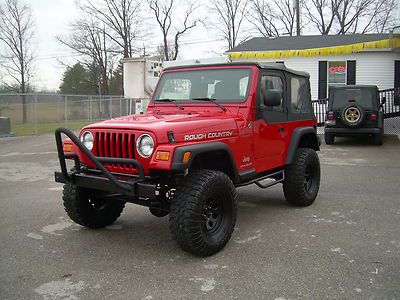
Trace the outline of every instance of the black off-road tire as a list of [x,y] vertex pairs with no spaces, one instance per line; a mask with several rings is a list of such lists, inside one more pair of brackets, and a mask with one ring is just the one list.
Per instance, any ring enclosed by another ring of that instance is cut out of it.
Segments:
[[204,257],[212,255],[222,250],[229,240],[235,227],[237,206],[236,199],[236,193],[234,185],[228,176],[222,172],[211,170],[196,170],[189,173],[185,178],[182,185],[177,189],[171,204],[170,215],[170,228],[173,238],[183,250],[198,256]]
[[315,150],[308,148],[299,148],[298,147],[294,163],[287,167],[285,174],[285,180],[283,184],[283,190],[287,202],[295,206],[308,206],[313,203],[318,193],[320,182],[320,164],[318,156]]
[[335,136],[332,134],[330,133],[326,133],[324,134],[325,144],[329,145],[333,145],[334,144]]
[[378,133],[373,135],[373,143],[376,145],[382,145],[383,143],[383,133],[382,131]]
[[95,195],[95,193],[85,189],[79,188],[72,184],[65,184],[63,192],[63,202],[65,210],[70,218],[76,223],[89,228],[104,228],[114,223],[121,214],[125,206],[125,203],[109,199],[101,199]]

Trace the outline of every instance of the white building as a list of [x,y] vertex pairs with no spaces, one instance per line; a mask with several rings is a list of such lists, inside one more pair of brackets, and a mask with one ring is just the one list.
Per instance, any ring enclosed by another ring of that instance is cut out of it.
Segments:
[[123,67],[123,77],[124,97],[131,99],[129,105],[129,113],[141,113],[146,111],[149,99],[159,78],[160,73],[162,69],[162,62],[160,57],[138,57],[134,58],[126,58],[122,59]]
[[124,94],[125,98],[141,99],[148,98],[151,94],[158,80],[160,73],[162,69],[162,63],[160,57],[137,57],[135,58],[126,58],[122,59],[123,67],[123,80]]
[[227,52],[232,61],[282,62],[289,68],[308,72],[310,76],[312,99],[318,99],[327,98],[329,86],[335,85],[366,84],[376,85],[381,89],[400,87],[400,40],[399,35],[387,34],[357,34],[353,35],[331,35],[279,37],[275,38],[254,38],[241,44]]

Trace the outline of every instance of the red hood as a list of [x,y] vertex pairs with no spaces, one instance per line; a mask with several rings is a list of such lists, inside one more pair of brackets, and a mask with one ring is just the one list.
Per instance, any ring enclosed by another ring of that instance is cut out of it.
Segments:
[[194,140],[205,140],[238,135],[238,127],[245,125],[245,118],[239,113],[237,108],[230,108],[225,111],[220,110],[216,111],[189,111],[184,113],[181,111],[172,111],[166,112],[152,111],[142,115],[132,115],[120,117],[87,126],[85,129],[93,128],[102,129],[125,129],[138,131],[151,132],[155,135],[158,143],[168,143],[167,131],[173,131],[176,142],[181,142],[189,139]]

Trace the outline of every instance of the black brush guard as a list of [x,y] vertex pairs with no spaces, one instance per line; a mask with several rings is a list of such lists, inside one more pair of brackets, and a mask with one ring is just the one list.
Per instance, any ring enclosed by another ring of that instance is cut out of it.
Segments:
[[[61,183],[71,183],[81,187],[111,192],[116,193],[120,193],[129,197],[132,202],[137,203],[134,199],[155,199],[155,189],[156,185],[148,182],[147,183],[142,164],[138,161],[134,159],[105,157],[95,157],[90,150],[85,147],[79,139],[75,136],[73,132],[66,128],[61,127],[55,130],[55,136],[61,172],[55,172],[55,181]],[[92,170],[94,174],[82,173],[81,163],[77,154],[73,153],[69,154],[65,154],[63,150],[62,134],[66,135],[95,166],[98,170]],[[138,171],[138,176],[123,176],[111,173],[102,165],[107,163],[123,164],[135,167]],[[75,165],[75,170],[71,172],[67,172],[66,159],[74,159]]]

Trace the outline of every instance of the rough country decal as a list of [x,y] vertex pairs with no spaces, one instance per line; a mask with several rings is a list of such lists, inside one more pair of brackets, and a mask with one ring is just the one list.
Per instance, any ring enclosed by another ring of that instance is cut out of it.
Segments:
[[202,133],[189,135],[185,135],[184,138],[185,141],[201,140],[205,139],[222,138],[226,137],[230,137],[234,134],[233,133],[232,131],[225,131],[223,132],[218,132]]

